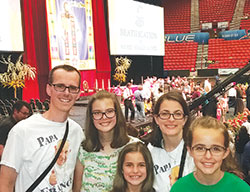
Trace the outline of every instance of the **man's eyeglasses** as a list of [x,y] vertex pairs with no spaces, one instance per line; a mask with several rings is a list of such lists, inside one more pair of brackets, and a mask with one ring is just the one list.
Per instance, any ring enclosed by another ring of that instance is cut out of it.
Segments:
[[165,120],[171,119],[170,118],[172,115],[175,120],[179,120],[183,119],[185,115],[181,112],[176,112],[172,113],[166,112],[161,112],[157,115],[160,119]]
[[66,89],[67,87],[68,89],[68,91],[73,94],[75,94],[79,93],[80,89],[79,87],[73,86],[66,86],[63,84],[54,84],[50,83],[51,87],[52,85],[56,91],[60,92],[64,92]]
[[21,113],[26,116],[29,116],[31,114],[29,112],[25,112],[19,111]]
[[194,153],[195,154],[199,156],[201,156],[205,155],[207,151],[211,151],[209,152],[214,156],[219,156],[223,154],[226,150],[226,148],[222,146],[214,145],[213,145],[209,148],[206,147],[202,145],[196,145],[191,148],[191,149]]
[[104,112],[98,111],[93,111],[92,114],[93,119],[97,120],[101,120],[103,118],[103,114],[104,115],[109,119],[113,118],[116,114],[116,113],[115,109],[109,109]]

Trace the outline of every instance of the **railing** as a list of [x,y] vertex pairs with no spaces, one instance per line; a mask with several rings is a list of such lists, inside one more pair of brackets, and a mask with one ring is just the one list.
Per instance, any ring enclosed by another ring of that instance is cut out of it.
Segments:
[[228,86],[229,86],[231,82],[236,82],[240,81],[240,77],[250,70],[250,61],[246,66],[240,69],[234,74],[233,74],[227,78],[222,82],[219,84],[213,89],[205,95],[203,95],[196,99],[191,103],[190,102],[189,107],[190,111],[194,110],[196,108],[201,105],[204,105],[206,100],[211,100],[213,96],[220,95],[225,91],[228,90],[227,87]]

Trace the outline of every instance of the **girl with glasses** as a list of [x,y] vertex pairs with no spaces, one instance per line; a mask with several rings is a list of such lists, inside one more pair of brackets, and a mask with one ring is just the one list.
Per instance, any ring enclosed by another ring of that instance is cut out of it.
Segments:
[[176,90],[172,90],[159,98],[156,103],[153,112],[153,129],[152,138],[148,147],[152,155],[153,160],[154,164],[154,173],[155,177],[154,188],[157,192],[169,192],[171,187],[177,179],[184,175],[188,174],[194,170],[194,165],[193,161],[191,157],[187,152],[186,148],[184,145],[184,140],[183,138],[186,134],[190,123],[190,119],[189,110],[186,102],[182,96],[182,93]]
[[191,125],[189,131],[187,135],[187,148],[190,154],[193,158],[196,166],[196,170],[188,175],[182,178],[175,183],[170,192],[183,192],[181,191],[190,192],[200,191],[213,192],[225,192],[223,191],[232,192],[243,192],[250,191],[249,185],[242,180],[239,176],[243,175],[237,170],[237,166],[232,156],[231,152],[229,148],[230,137],[228,131],[223,123],[212,117],[206,116],[195,119]]
[[106,91],[100,91],[93,95],[89,101],[86,113],[85,135],[86,139],[82,143],[79,153],[75,172],[74,187],[74,191],[93,191],[97,192],[106,191],[110,191],[112,188],[113,179],[115,175],[118,155],[124,146],[133,141],[137,141],[139,140],[128,136],[126,130],[126,122],[119,103],[115,95]]

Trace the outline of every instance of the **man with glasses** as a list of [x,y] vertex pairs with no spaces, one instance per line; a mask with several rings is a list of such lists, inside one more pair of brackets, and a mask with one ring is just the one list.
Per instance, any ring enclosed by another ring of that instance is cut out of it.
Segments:
[[10,116],[6,116],[5,118],[1,119],[0,126],[0,160],[2,155],[2,154],[7,138],[10,131],[15,124],[20,121],[27,118],[31,113],[31,108],[29,104],[25,101],[17,100],[13,105],[12,112]]
[[[76,122],[68,118],[71,109],[75,102],[80,96],[80,90],[81,76],[79,71],[73,67],[68,65],[60,65],[53,68],[50,73],[48,83],[46,87],[46,91],[50,98],[50,105],[49,110],[42,114],[35,114],[28,118],[16,124],[10,132],[6,144],[2,157],[0,175],[0,192],[6,192],[11,191],[22,192],[26,191],[49,165],[55,156],[55,148],[58,147],[58,143],[64,136],[67,123],[69,130],[66,143],[67,143],[67,151],[63,152],[68,154],[63,166],[64,171],[57,172],[52,168],[50,171],[41,182],[33,191],[71,191],[72,187],[74,170],[79,147],[84,137],[82,129]],[[53,184],[50,183],[50,176],[53,170]]]

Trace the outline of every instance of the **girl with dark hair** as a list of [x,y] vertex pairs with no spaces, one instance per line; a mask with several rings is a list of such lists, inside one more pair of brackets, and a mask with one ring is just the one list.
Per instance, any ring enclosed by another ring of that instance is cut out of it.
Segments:
[[241,168],[243,168],[242,163],[242,158],[244,150],[245,145],[250,141],[250,137],[249,135],[246,127],[242,125],[239,130],[235,137],[234,142],[235,152],[235,156],[238,163],[240,164]]
[[123,148],[119,155],[118,160],[117,170],[113,185],[113,188],[111,192],[148,192],[154,192],[153,185],[154,180],[153,167],[153,163],[152,158],[150,152],[146,146],[141,142],[137,142],[135,143],[129,144]]
[[237,176],[242,176],[242,174],[238,171],[236,163],[232,156],[229,146],[230,141],[230,137],[228,131],[223,123],[212,117],[208,116],[204,116],[196,119],[191,125],[189,131],[187,135],[187,148],[190,154],[193,158],[196,166],[196,170],[188,175],[182,178],[175,183],[170,192],[183,192],[181,191],[190,192],[198,191],[217,192],[223,191],[232,192],[243,192],[250,191],[250,186]]
[[126,122],[119,103],[115,95],[106,91],[100,91],[93,95],[89,101],[86,113],[85,132],[86,139],[82,142],[82,146],[80,149],[77,162],[77,166],[75,172],[74,187],[74,191],[93,191],[97,192],[102,191],[110,191],[112,188],[113,179],[115,175],[118,155],[124,146],[129,143],[134,141],[138,141],[138,139],[127,136],[126,126]]
[[186,102],[182,96],[181,92],[176,90],[172,90],[159,98],[156,103],[153,112],[153,129],[152,138],[148,147],[151,153],[153,159],[154,165],[154,170],[155,178],[154,187],[157,192],[168,192],[175,181],[183,175],[186,175],[193,171],[194,167],[194,164],[192,159],[188,153],[184,144],[184,136],[186,135],[190,122],[190,118],[189,109]]

